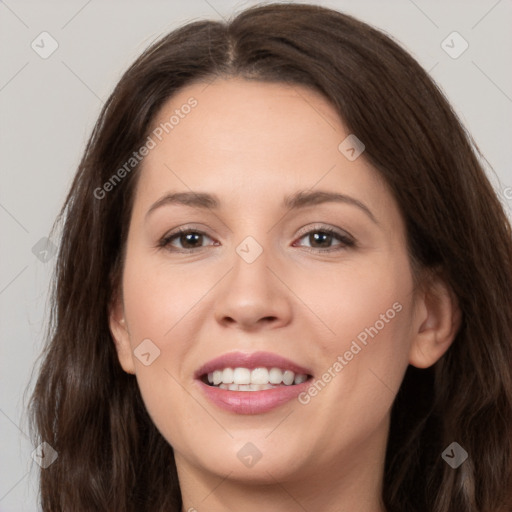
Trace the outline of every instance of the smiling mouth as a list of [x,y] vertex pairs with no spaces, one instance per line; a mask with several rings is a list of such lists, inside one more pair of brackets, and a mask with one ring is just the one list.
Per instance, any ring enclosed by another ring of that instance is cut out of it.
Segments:
[[204,374],[200,377],[201,381],[211,387],[232,391],[260,391],[284,387],[288,387],[301,384],[312,378],[312,376],[304,373],[296,373],[290,370],[286,370],[276,367],[259,367],[251,369],[242,367],[233,368],[227,367]]

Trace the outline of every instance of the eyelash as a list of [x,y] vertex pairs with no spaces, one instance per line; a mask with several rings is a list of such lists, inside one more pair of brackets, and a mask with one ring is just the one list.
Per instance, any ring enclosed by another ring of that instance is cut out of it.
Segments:
[[[309,247],[305,247],[310,252],[321,253],[341,251],[356,246],[354,239],[347,234],[344,234],[328,226],[315,226],[299,236],[298,241],[308,235],[315,233],[320,233],[332,236],[340,242],[340,245],[330,248],[325,249]],[[205,233],[199,230],[188,228],[179,228],[176,231],[165,236],[158,242],[158,248],[164,248],[175,253],[191,253],[204,248],[205,247],[201,247],[189,249],[170,248],[170,244],[174,239],[186,234],[195,234],[204,236],[211,238]]]

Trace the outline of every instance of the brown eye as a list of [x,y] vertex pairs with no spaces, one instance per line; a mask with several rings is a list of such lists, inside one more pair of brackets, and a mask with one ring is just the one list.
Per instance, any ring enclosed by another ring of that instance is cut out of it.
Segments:
[[[199,231],[188,229],[190,230],[181,230],[176,233],[165,236],[159,243],[159,247],[164,247],[170,250],[185,251],[190,251],[204,247],[203,243],[205,239],[213,240],[204,233]],[[179,244],[177,247],[175,243]]]
[[309,234],[308,239],[310,246],[314,247],[318,247],[325,248],[330,247],[333,241],[334,236],[331,234],[323,232],[315,232]]
[[197,233],[190,233],[186,234],[180,234],[177,239],[179,241],[183,248],[187,249],[192,248],[196,248],[197,245],[202,246],[201,241],[202,243],[204,235]]
[[[345,248],[354,246],[355,244],[354,240],[347,234],[340,232],[329,227],[322,227],[313,229],[303,234],[299,240],[304,239],[308,241],[309,245],[304,245],[314,251],[327,252],[341,250]],[[339,242],[334,245],[332,243],[336,241]]]

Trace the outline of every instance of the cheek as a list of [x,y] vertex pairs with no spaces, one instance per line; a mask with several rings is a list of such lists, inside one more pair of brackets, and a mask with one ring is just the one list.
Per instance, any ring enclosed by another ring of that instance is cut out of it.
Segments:
[[314,299],[321,311],[320,316],[331,332],[317,338],[317,356],[323,363],[323,372],[319,377],[320,381],[329,382],[321,392],[328,401],[344,405],[340,412],[342,416],[349,410],[360,418],[366,415],[369,425],[385,415],[397,392],[408,364],[409,345],[411,338],[411,319],[413,310],[411,290],[413,285],[406,256],[395,255],[387,260],[382,258],[378,265],[374,262],[331,275],[326,292],[322,298],[319,288]]
[[311,395],[303,397],[304,410],[313,431],[320,431],[324,433],[320,438],[312,440],[309,447],[311,451],[328,454],[332,452],[332,446],[343,446],[349,438],[355,453],[375,433],[387,418],[408,364],[408,349],[410,341],[410,321],[412,313],[411,293],[412,283],[408,273],[395,271],[392,267],[384,264],[380,267],[368,266],[366,272],[348,272],[331,279],[329,286],[331,300],[324,300],[323,319],[334,332],[317,338],[317,358],[323,362],[321,373],[316,375],[317,391],[310,388]]
[[198,270],[193,263],[189,265],[173,265],[162,256],[144,254],[142,249],[134,248],[126,261],[124,272],[123,288],[124,306],[133,345],[145,338],[150,338],[164,351],[168,352],[170,343],[175,356],[188,346],[194,329],[199,327],[194,319],[200,310],[204,298],[211,290],[222,274],[218,268],[208,267]]
[[389,258],[369,258],[366,265],[355,264],[347,266],[315,280],[316,285],[309,284],[300,292],[308,297],[312,308],[328,329],[327,334],[319,338],[320,349],[326,354],[336,355],[350,350],[355,341],[363,348],[376,345],[378,340],[387,340],[379,344],[379,350],[396,350],[407,342],[404,327],[410,314],[409,302],[411,297],[412,281],[407,258],[395,255]]
[[[124,270],[123,291],[124,305],[136,370],[136,376],[141,394],[149,414],[157,427],[168,441],[172,442],[173,435],[166,430],[168,425],[186,429],[191,417],[190,412],[183,404],[189,403],[182,385],[189,376],[183,369],[180,363],[187,357],[197,324],[194,320],[194,307],[205,293],[204,289],[207,284],[204,280],[190,279],[186,273],[162,268],[139,256],[133,251],[126,261]],[[137,357],[142,354],[151,354],[145,357]],[[174,421],[176,417],[180,418],[179,422]],[[145,346],[144,352],[139,348]]]

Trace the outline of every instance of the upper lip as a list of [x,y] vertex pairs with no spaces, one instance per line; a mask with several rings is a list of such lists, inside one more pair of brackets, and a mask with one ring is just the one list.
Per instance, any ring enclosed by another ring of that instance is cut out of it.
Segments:
[[239,367],[251,369],[262,367],[272,368],[273,367],[292,371],[296,374],[301,374],[312,375],[310,370],[282,356],[273,353],[260,351],[251,353],[233,352],[227,353],[211,360],[202,365],[195,373],[195,378],[198,379],[204,375],[214,371],[226,368],[235,368]]

